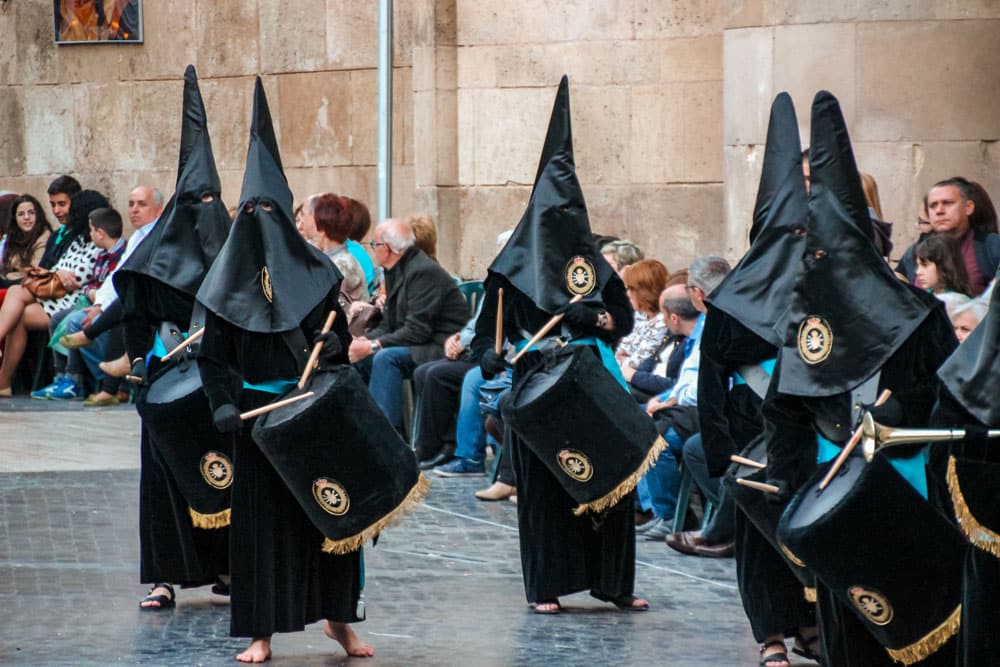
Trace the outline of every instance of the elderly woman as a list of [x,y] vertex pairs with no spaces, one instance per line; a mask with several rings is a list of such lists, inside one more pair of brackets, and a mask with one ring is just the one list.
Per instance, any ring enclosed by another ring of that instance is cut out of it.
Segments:
[[9,287],[19,283],[26,268],[39,263],[50,235],[51,229],[40,203],[30,195],[25,194],[16,197],[12,202],[10,209],[10,217],[0,262],[0,287]]
[[[643,259],[632,264],[624,270],[623,277],[629,299],[634,311],[634,326],[631,332],[620,341],[615,354],[622,369],[636,370],[643,361],[656,353],[669,333],[663,316],[659,309],[659,298],[668,281],[669,275],[667,267],[657,260]],[[626,373],[627,380],[630,374]]]
[[72,307],[77,298],[77,293],[91,278],[94,272],[96,259],[100,249],[91,241],[88,223],[89,214],[97,208],[105,208],[110,205],[104,196],[94,190],[85,190],[73,195],[68,223],[65,228],[60,230],[56,251],[58,258],[52,268],[68,292],[65,296],[55,299],[38,299],[20,284],[10,287],[0,310],[0,337],[5,339],[4,355],[0,367],[0,396],[12,396],[11,384],[13,376],[26,348],[28,330],[47,330],[52,316],[61,311]]
[[302,207],[300,216],[295,222],[302,236],[328,257],[344,277],[341,283],[341,305],[345,307],[349,303],[357,301],[367,301],[369,295],[365,273],[358,261],[348,249],[346,243],[353,224],[350,199],[329,193],[322,193],[308,198]]

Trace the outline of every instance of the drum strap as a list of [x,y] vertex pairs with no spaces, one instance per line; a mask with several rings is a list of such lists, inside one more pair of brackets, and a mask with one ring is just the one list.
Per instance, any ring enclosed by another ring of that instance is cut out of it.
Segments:
[[[626,392],[631,393],[629,386],[623,375],[611,348],[606,342],[596,337],[585,337],[569,340],[566,345],[589,345],[597,348],[603,365]],[[535,350],[546,349],[560,337],[553,336],[544,338],[530,348]],[[515,343],[515,349],[519,352],[524,348],[530,336]]]
[[733,379],[734,385],[746,384],[757,396],[763,400],[766,395],[776,361],[773,357],[758,364],[748,364],[739,366],[733,374]]

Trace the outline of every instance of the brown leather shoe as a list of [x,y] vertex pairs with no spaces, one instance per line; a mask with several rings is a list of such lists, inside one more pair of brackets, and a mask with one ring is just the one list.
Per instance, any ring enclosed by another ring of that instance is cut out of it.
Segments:
[[704,557],[715,558],[728,558],[734,556],[735,546],[734,540],[729,542],[717,544],[702,544],[695,547],[694,551],[695,555]]
[[702,545],[701,535],[701,531],[685,531],[668,534],[665,539],[667,546],[681,553],[688,555],[695,555],[697,547]]

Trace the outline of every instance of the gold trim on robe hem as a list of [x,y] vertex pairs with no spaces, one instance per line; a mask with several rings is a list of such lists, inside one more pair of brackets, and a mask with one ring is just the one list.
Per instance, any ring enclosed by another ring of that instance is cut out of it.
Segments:
[[637,469],[623,481],[607,494],[593,501],[579,505],[572,511],[575,516],[580,516],[589,511],[600,512],[614,506],[634,489],[640,479],[645,475],[648,470],[656,465],[656,461],[660,453],[667,447],[667,443],[662,436],[658,436],[650,448],[645,458]]
[[892,659],[905,665],[910,665],[924,660],[943,646],[953,636],[959,631],[962,606],[958,605],[945,621],[918,641],[908,646],[898,649],[885,649]]

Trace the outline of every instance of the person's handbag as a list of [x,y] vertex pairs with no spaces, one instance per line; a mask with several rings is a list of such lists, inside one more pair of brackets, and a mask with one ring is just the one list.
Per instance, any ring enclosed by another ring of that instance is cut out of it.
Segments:
[[349,312],[349,330],[353,337],[363,337],[380,323],[382,319],[382,311],[373,305],[365,303],[359,303],[359,305],[352,307]]
[[25,270],[21,285],[38,299],[58,299],[66,295],[68,291],[56,272],[35,266],[31,266]]

